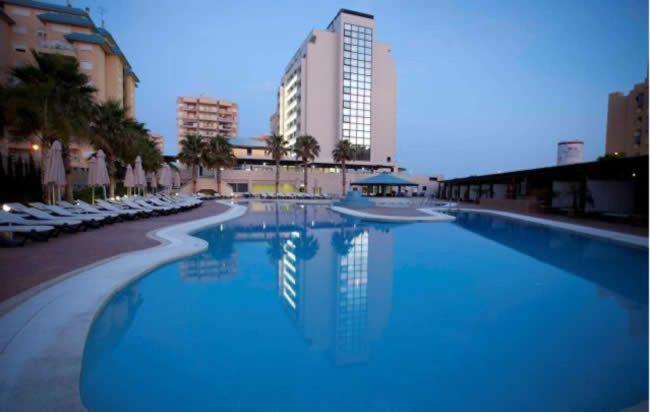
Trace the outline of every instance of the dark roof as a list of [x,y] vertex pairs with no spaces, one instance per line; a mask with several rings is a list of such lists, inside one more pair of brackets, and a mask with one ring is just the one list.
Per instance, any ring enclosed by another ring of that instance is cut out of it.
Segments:
[[360,12],[347,9],[341,8],[338,12],[326,27],[330,28],[335,20],[343,13],[346,14],[353,15],[365,18],[373,19],[374,21],[374,16],[370,14]]
[[629,157],[614,159],[608,159],[596,161],[531,169],[527,169],[507,172],[482,175],[475,175],[464,177],[444,180],[443,183],[458,183],[483,182],[503,180],[509,178],[528,176],[565,176],[590,172],[590,173],[601,172],[606,169],[608,171],[622,170],[630,168],[639,168],[639,172],[647,171],[648,167],[648,155],[641,156]]
[[73,32],[68,34],[63,37],[70,42],[80,42],[96,44],[101,45],[105,45],[107,44],[104,38],[97,34],[93,34]]
[[370,14],[365,13],[352,10],[343,8],[341,9],[340,9],[335,18],[339,16],[342,13],[348,14],[371,19],[374,19],[374,16]]
[[391,186],[417,186],[417,184],[396,176],[391,173],[387,172],[383,172],[378,175],[367,178],[351,183],[351,185],[355,185],[366,186],[370,185]]
[[48,12],[46,13],[42,13],[37,16],[41,21],[59,23],[78,26],[82,27],[95,28],[94,23],[90,19],[85,16],[80,16],[61,13]]
[[135,78],[138,83],[139,79],[133,70],[130,63],[126,57],[117,44],[117,43],[112,35],[109,31],[102,27],[96,27],[96,31],[106,39],[108,47],[109,47],[112,53],[120,57],[126,65],[125,70],[125,74],[130,75]]
[[65,6],[49,3],[37,1],[27,0],[0,0],[0,4],[4,3],[13,5],[29,7],[45,10],[77,15],[82,16],[87,16],[87,14],[84,10],[72,7]]

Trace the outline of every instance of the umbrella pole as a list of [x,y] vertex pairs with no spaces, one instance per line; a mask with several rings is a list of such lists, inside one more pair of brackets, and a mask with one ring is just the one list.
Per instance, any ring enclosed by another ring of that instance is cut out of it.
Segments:
[[93,186],[95,185],[91,186],[92,190],[91,193],[92,193],[91,197],[93,206],[95,203],[95,186]]
[[106,196],[106,187],[103,185],[102,184],[103,196],[103,197],[105,201],[107,197]]

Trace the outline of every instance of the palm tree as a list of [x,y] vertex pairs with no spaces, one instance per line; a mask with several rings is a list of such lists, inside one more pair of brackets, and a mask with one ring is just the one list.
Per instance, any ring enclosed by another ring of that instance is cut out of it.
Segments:
[[271,156],[275,163],[275,193],[277,197],[279,191],[280,167],[280,162],[283,157],[289,154],[290,150],[287,140],[281,135],[274,134],[266,138],[266,146],[265,153]]
[[191,167],[192,185],[192,191],[196,193],[197,168],[200,164],[201,160],[201,156],[205,146],[203,139],[200,135],[194,134],[188,134],[181,141],[181,149],[178,155],[178,159],[185,164]]
[[340,140],[336,145],[332,152],[333,160],[341,165],[342,173],[342,195],[345,196],[346,194],[346,162],[352,160],[355,155],[355,147],[347,140]]
[[312,161],[320,154],[320,145],[314,137],[310,135],[302,135],[297,138],[292,149],[298,158],[302,160],[304,175],[304,192],[308,194],[308,164]]
[[133,130],[131,130],[139,127],[137,123],[129,119],[126,108],[117,100],[108,100],[94,106],[92,119],[90,127],[92,132],[92,140],[95,147],[104,151],[107,159],[107,167],[110,181],[109,188],[109,195],[114,198],[117,178],[117,162],[130,157],[133,143],[131,140]]
[[228,167],[234,165],[236,161],[232,146],[227,138],[223,136],[216,136],[207,141],[201,155],[201,160],[204,165],[209,168],[215,168],[216,172],[215,174],[217,187],[217,193],[221,195],[221,168]]
[[[66,175],[66,198],[72,199],[71,167],[69,146],[72,140],[80,140],[89,137],[88,122],[91,115],[93,96],[96,89],[89,85],[89,78],[80,71],[77,59],[58,54],[41,53],[31,50],[35,65],[16,66],[9,72],[14,81],[4,89],[4,107],[6,119],[11,126],[13,136],[38,139],[43,150],[49,150],[50,145],[56,140],[61,141],[63,148],[63,157]],[[44,156],[41,156],[41,174],[44,169]]]
[[157,171],[163,161],[163,157],[162,153],[154,141],[153,142],[146,134],[145,136],[139,136],[135,143],[135,148],[136,156],[138,155],[141,157],[143,169],[147,172],[153,171]]

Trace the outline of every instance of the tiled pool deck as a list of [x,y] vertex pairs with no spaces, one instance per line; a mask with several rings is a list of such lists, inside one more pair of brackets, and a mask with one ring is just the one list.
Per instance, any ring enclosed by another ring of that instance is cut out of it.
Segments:
[[46,242],[30,242],[23,248],[0,248],[0,264],[2,271],[0,278],[0,303],[10,299],[33,287],[53,280],[61,275],[108,258],[124,253],[149,248],[160,243],[147,235],[150,231],[167,226],[215,215],[227,210],[227,206],[214,202],[206,202],[201,207],[185,212],[171,215],[118,223],[76,234],[63,234]]

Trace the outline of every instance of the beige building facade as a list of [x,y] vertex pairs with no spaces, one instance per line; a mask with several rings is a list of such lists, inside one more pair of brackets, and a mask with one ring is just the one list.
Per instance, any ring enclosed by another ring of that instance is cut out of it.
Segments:
[[192,96],[182,96],[177,98],[176,108],[177,112],[177,137],[179,145],[182,139],[189,134],[196,134],[206,137],[214,137],[220,135],[227,137],[236,137],[239,132],[239,108],[237,103],[227,100],[203,96],[196,97]]
[[287,65],[278,90],[276,111],[271,117],[271,132],[283,135],[292,144],[299,135],[308,134],[314,136],[321,146],[321,152],[315,163],[332,164],[331,152],[339,140],[348,140],[357,147],[357,158],[351,163],[351,167],[394,167],[396,147],[396,77],[395,64],[389,45],[377,41],[374,16],[345,9],[341,9],[325,30],[312,30]]
[[628,156],[648,155],[648,78],[645,82],[636,84],[632,90],[626,95],[620,92],[610,93],[608,100],[607,133],[606,138],[606,154],[624,154]]
[[[51,3],[23,0],[0,0],[0,82],[9,81],[9,70],[13,67],[35,63],[30,50],[45,53],[56,53],[74,58],[79,62],[80,70],[89,77],[89,84],[96,88],[96,99],[101,102],[111,99],[121,102],[128,110],[130,116],[135,118],[135,90],[139,80],[110,32],[104,28],[96,26],[90,16],[89,11]],[[16,154],[27,155],[30,151],[38,152],[36,143],[28,140],[18,144],[4,135],[0,145],[0,152],[6,154]],[[77,144],[71,146],[72,163],[74,167],[85,167],[85,160],[92,148]],[[40,153],[32,153],[38,157]]]

